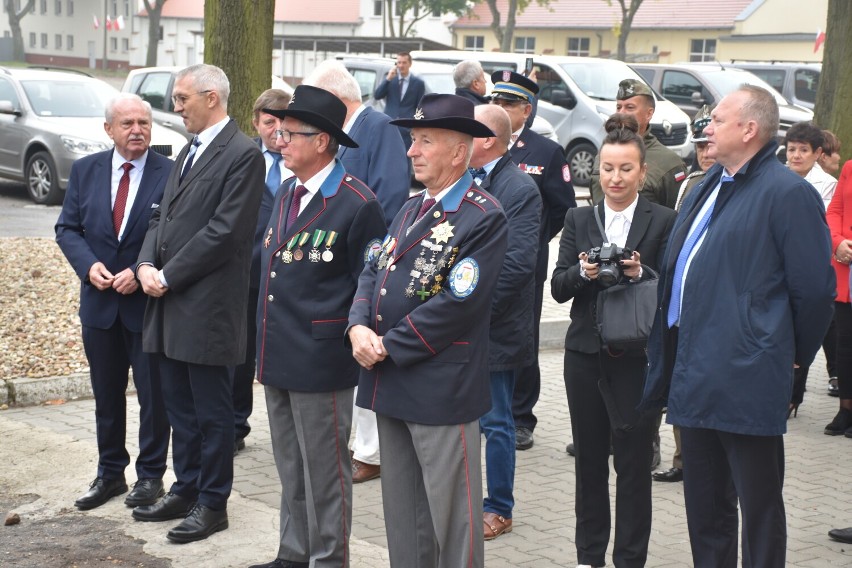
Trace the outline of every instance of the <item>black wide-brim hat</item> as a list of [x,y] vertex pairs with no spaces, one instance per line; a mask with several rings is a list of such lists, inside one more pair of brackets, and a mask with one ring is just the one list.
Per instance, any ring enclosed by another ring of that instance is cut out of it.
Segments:
[[336,96],[330,92],[313,86],[299,85],[295,89],[287,109],[273,109],[263,108],[262,112],[281,118],[290,117],[316,127],[332,136],[341,145],[353,148],[359,148],[358,144],[343,131],[347,112],[345,104]]
[[437,128],[460,132],[478,138],[495,137],[493,131],[484,124],[474,119],[474,104],[468,99],[452,94],[433,94],[423,95],[413,119],[393,119],[390,124],[410,128]]

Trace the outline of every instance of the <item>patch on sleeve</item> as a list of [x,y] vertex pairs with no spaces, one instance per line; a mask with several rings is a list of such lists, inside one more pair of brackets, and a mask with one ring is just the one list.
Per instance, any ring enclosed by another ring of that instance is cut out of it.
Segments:
[[562,175],[564,182],[569,183],[571,182],[570,166],[568,164],[564,164],[562,168]]
[[674,177],[676,182],[682,182],[686,177],[686,176],[685,172],[681,171],[676,173]]
[[458,298],[464,298],[472,294],[477,286],[480,272],[478,264],[473,258],[467,257],[458,262],[451,270],[448,279],[451,292]]
[[364,253],[364,262],[367,263],[374,261],[379,255],[382,249],[382,242],[378,239],[373,239],[367,243]]

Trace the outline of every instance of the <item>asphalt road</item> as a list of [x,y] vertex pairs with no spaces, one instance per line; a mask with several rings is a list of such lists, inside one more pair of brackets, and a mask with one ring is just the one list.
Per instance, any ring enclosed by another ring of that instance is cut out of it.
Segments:
[[61,209],[59,205],[53,206],[35,205],[28,196],[25,185],[21,183],[0,180],[0,237],[53,237],[55,224]]

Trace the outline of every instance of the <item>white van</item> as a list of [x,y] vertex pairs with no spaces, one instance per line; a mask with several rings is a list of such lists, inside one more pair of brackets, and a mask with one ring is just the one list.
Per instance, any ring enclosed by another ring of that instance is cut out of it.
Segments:
[[[588,187],[595,155],[605,136],[604,125],[606,119],[615,112],[615,99],[619,82],[626,78],[644,79],[623,62],[616,60],[582,57],[534,55],[534,67],[539,88],[538,113],[552,124],[560,143],[564,148],[574,184]],[[673,104],[658,96],[650,130],[659,140],[685,160],[689,159],[693,150],[689,132],[690,118]],[[523,70],[528,55],[513,53],[450,51],[413,51],[412,56],[415,61],[455,63],[469,58],[480,61],[487,74],[499,69]]]

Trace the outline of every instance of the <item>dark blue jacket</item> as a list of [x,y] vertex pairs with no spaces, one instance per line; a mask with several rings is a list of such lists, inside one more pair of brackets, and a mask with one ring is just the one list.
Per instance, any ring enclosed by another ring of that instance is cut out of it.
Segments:
[[666,324],[675,264],[695,215],[718,184],[724,169],[717,163],[684,202],[678,216],[661,269],[660,306],[648,345],[649,368],[641,408],[668,406],[667,421],[677,426],[705,428],[750,435],[782,435],[786,430],[786,416],[791,395],[794,363],[809,366],[820,346],[832,315],[836,281],[830,264],[831,248],[822,202],[809,183],[780,164],[775,157],[776,142],[771,142],[750,160],[719,193],[707,233],[690,266],[684,290],[677,343]]
[[[491,408],[490,377],[488,366],[489,323],[493,292],[502,265],[507,242],[506,218],[500,205],[494,197],[476,187],[470,174],[465,172],[461,179],[419,223],[412,225],[422,201],[419,196],[409,199],[392,223],[383,248],[368,261],[360,277],[355,298],[349,313],[349,326],[366,325],[381,336],[389,356],[370,370],[361,369],[357,399],[358,406],[401,420],[430,425],[463,424],[478,419]],[[390,256],[381,251],[391,247]]]
[[136,260],[145,237],[152,212],[159,206],[173,161],[149,150],[137,194],[132,205],[122,240],[118,242],[113,227],[111,193],[112,161],[114,149],[79,158],[73,165],[62,209],[55,228],[57,243],[81,281],[79,313],[82,325],[99,329],[109,329],[119,316],[123,325],[132,332],[141,333],[147,297],[140,288],[131,295],[122,295],[112,289],[100,291],[88,281],[88,272],[92,265],[100,260],[113,275],[127,268],[135,269]]
[[340,147],[337,156],[349,174],[362,181],[372,190],[382,207],[387,225],[392,221],[409,196],[410,180],[406,148],[401,137],[399,128],[391,124],[388,116],[366,106],[356,119],[349,132],[349,136],[359,144],[359,148]]
[[518,369],[531,364],[534,359],[534,325],[535,269],[538,254],[542,201],[535,183],[530,177],[515,166],[507,152],[495,165],[489,174],[482,182],[480,188],[492,194],[502,205],[508,221],[508,245],[492,299],[489,358],[489,367],[491,371]]
[[376,89],[374,95],[374,99],[386,99],[384,113],[392,119],[399,118],[412,118],[419,103],[425,92],[425,84],[422,79],[411,73],[409,75],[409,83],[404,96],[400,101],[399,73],[389,82],[385,76]]

